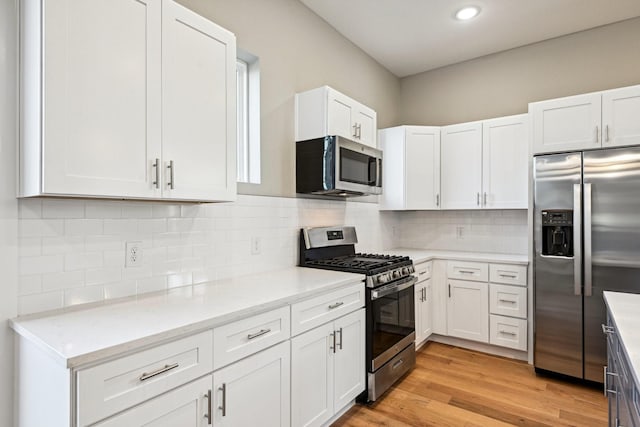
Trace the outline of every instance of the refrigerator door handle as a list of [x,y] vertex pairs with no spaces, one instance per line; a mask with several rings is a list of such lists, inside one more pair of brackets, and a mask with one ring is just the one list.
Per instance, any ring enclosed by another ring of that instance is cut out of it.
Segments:
[[579,296],[582,294],[581,285],[582,287],[582,274],[581,235],[582,208],[581,203],[581,184],[573,184],[573,206],[574,210],[573,221],[573,234],[574,256],[574,295]]
[[592,296],[592,212],[591,208],[592,202],[592,183],[585,183],[584,186],[584,260],[584,270],[585,296]]

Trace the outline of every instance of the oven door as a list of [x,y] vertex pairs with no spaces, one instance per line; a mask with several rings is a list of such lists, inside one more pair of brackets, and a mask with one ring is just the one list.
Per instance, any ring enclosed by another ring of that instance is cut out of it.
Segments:
[[342,138],[336,136],[336,165],[335,169],[336,177],[336,188],[367,194],[382,194],[382,152],[372,147]]
[[370,289],[368,302],[370,306],[369,316],[371,324],[369,345],[368,349],[370,365],[370,372],[374,372],[410,344],[413,345],[415,338],[415,321],[414,286],[417,280],[416,276],[410,276],[380,287]]

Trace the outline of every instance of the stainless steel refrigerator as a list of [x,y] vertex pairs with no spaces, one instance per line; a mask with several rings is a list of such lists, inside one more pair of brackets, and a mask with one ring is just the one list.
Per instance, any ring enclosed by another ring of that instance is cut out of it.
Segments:
[[603,383],[603,367],[606,363],[606,340],[601,328],[606,319],[603,290],[640,293],[640,147],[536,156],[534,161],[534,364],[537,370],[549,371]]

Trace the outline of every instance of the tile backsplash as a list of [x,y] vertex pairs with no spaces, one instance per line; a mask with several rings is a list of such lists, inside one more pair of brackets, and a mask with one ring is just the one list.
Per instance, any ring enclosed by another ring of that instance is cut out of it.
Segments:
[[[146,202],[40,199],[24,199],[19,201],[19,296],[18,311],[20,315],[172,288],[240,275],[294,266],[298,261],[298,235],[300,227],[346,224],[357,226],[359,241],[358,250],[375,252],[395,246],[392,233],[397,227],[395,213],[379,213],[377,203],[367,203],[239,195],[235,203],[203,204],[177,204]],[[142,249],[141,266],[125,268],[125,242],[140,242]],[[251,242],[253,238],[259,239],[260,253],[252,254]]]
[[[526,211],[379,212],[377,203],[367,203],[239,195],[235,203],[203,204],[178,204],[154,202],[106,201],[60,199],[23,199],[19,201],[19,292],[18,313],[22,315],[199,283],[240,275],[295,266],[298,261],[298,234],[301,227],[347,224],[356,226],[359,240],[357,250],[365,252],[379,252],[397,246],[434,249],[517,253],[526,254],[527,244]],[[139,267],[125,267],[125,242],[141,242],[142,261]],[[259,239],[260,253],[252,254],[252,239]]]

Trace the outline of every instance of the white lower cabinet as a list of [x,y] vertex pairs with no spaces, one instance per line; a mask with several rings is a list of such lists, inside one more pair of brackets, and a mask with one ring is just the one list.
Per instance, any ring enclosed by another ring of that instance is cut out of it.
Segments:
[[416,336],[415,343],[419,344],[426,340],[433,332],[432,310],[433,290],[431,280],[429,279],[416,285],[415,294],[415,314],[416,318],[415,322]]
[[211,408],[208,400],[212,385],[212,374],[171,391],[148,401],[122,413],[95,424],[95,426],[106,427],[120,427],[124,426],[131,427],[145,426],[164,427],[180,427],[191,426],[198,427],[210,425]]
[[484,282],[477,282],[448,279],[448,294],[447,315],[448,335],[451,336],[487,343],[489,342],[489,315],[488,292],[488,284]]
[[512,348],[518,350],[527,351],[527,320],[525,319],[515,318],[491,314],[490,317],[490,344]]
[[365,310],[362,308],[357,311],[315,328],[296,337],[291,340],[291,403],[292,411],[291,426],[321,426],[365,389],[365,356],[364,352],[365,326]]
[[287,341],[214,372],[213,377],[213,402],[214,422],[215,426],[248,426],[281,427],[290,426],[290,343]]

